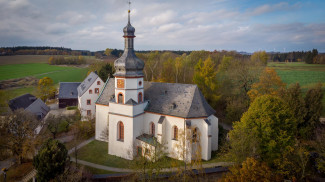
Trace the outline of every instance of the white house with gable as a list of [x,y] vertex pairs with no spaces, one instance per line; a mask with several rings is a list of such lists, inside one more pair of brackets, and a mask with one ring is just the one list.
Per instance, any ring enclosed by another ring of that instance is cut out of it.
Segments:
[[[123,29],[125,41],[125,47],[123,55],[114,62],[115,70],[115,78],[111,78],[107,80],[101,93],[96,103],[96,131],[95,136],[97,140],[103,140],[103,134],[108,127],[108,154],[113,155],[132,160],[137,155],[148,155],[152,154],[158,145],[164,145],[164,150],[170,157],[189,161],[195,158],[196,153],[200,152],[200,157],[205,160],[211,159],[211,152],[218,149],[218,119],[214,114],[215,112],[207,102],[197,86],[193,84],[143,82],[144,74],[143,75],[144,62],[135,55],[133,45],[135,28],[130,23],[130,13],[127,26]],[[182,145],[182,141],[186,141],[185,147],[176,147]]]
[[85,120],[89,118],[93,118],[95,116],[95,112],[96,106],[95,108],[95,103],[104,85],[104,83],[100,77],[98,76],[96,72],[91,72],[81,84],[77,87],[78,95],[78,107],[80,111],[82,118],[82,120]]

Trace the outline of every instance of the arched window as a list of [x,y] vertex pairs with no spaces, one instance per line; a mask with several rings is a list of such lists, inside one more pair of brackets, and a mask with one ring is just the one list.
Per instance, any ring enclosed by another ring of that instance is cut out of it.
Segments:
[[123,141],[124,141],[124,124],[120,121],[119,120],[117,127],[118,131],[117,132],[118,136],[118,140]]
[[173,140],[177,140],[178,138],[178,130],[177,126],[173,126],[172,132],[173,132],[172,136]]
[[155,134],[155,125],[152,121],[150,124],[150,134],[154,136]]
[[124,100],[123,95],[124,94],[120,93],[118,95],[118,103],[122,103],[123,105]]
[[194,129],[192,135],[192,142],[198,142],[199,140],[199,131],[197,127],[195,128]]
[[138,95],[138,103],[141,103],[143,101],[142,97],[143,99],[142,93],[141,91]]

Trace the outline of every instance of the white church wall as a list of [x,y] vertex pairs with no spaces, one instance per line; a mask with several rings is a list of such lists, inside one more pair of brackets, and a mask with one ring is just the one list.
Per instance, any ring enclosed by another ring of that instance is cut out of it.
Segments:
[[[108,150],[110,155],[114,155],[127,159],[132,160],[133,158],[133,140],[134,142],[133,134],[133,123],[132,118],[120,116],[119,115],[109,114],[109,145]],[[118,123],[119,121],[123,122],[124,128],[124,140],[119,142],[118,137]]]
[[140,114],[141,114],[145,111],[144,110],[148,103],[148,101],[144,101],[146,102],[143,102],[139,104],[134,106],[133,109],[133,114],[134,116]]
[[212,125],[211,130],[211,136],[212,134],[211,141],[211,150],[214,151],[218,150],[218,139],[219,133],[218,122],[218,118],[213,115],[212,115],[207,119],[210,119],[211,125]]
[[145,113],[144,118],[144,124],[143,122],[144,127],[143,125],[144,131],[145,133],[150,134],[150,124],[152,121],[155,125],[155,137],[157,137],[158,125],[158,121],[161,115],[149,113]]
[[136,137],[137,137],[143,134],[143,133],[147,133],[144,130],[144,114],[133,118],[133,138],[136,139]]
[[[89,116],[87,114],[87,110],[90,110],[91,112],[91,116],[89,117],[94,117],[95,115],[96,110],[95,103],[99,96],[99,95],[101,92],[104,85],[104,82],[98,77],[95,81],[81,97],[78,97],[79,105],[80,113],[81,111],[82,120],[86,120]],[[87,105],[87,100],[89,99],[91,100],[91,104],[89,105]],[[95,93],[95,89],[97,88],[100,91],[97,93]],[[92,90],[92,94],[89,94],[89,90]],[[100,83],[100,85],[97,85],[98,80]]]
[[110,112],[113,113],[117,113],[121,115],[132,116],[133,114],[133,109],[131,105],[127,105],[114,103],[110,103],[111,109],[110,107]]
[[[185,122],[183,118],[174,117],[170,116],[166,116],[165,125],[165,133],[163,134],[166,142],[167,144],[168,152],[170,157],[176,158],[180,160],[183,160],[182,157],[184,149],[180,146],[182,145],[180,141],[181,141],[180,137],[184,137],[185,136],[181,136],[180,133],[182,130],[184,133],[184,122]],[[178,140],[174,140],[173,137],[173,126],[177,126],[178,130]],[[186,148],[185,151],[188,151]]]
[[[177,126],[179,132],[184,130],[184,119],[182,118],[174,117],[170,116],[166,116],[164,123],[164,133],[163,130],[163,125],[158,129],[158,121],[161,115],[152,113],[146,113],[144,119],[144,132],[148,134],[150,133],[150,122],[153,122],[155,125],[155,135],[157,138],[157,133],[162,133],[162,142],[166,145],[169,156],[177,159],[182,160],[181,156],[182,156],[183,149],[180,149],[180,147],[176,147],[177,145],[179,146],[181,139],[175,140],[172,138],[173,132],[173,126]],[[203,119],[191,119],[192,128],[198,127],[201,137],[201,148],[202,152],[201,155],[202,159],[207,160],[211,159],[211,144],[212,142],[208,135],[209,127]],[[187,152],[188,161],[191,159],[191,154],[192,152],[190,147],[184,150]],[[211,117],[211,119],[216,119],[216,117]],[[185,137],[180,135],[179,135],[179,137]]]
[[[197,127],[199,131],[200,139],[201,155],[202,159],[207,160],[209,160],[211,157],[211,150],[209,144],[209,136],[208,138],[209,133],[209,131],[208,133],[209,128],[208,124],[203,120],[205,119],[191,119],[191,127],[193,130],[196,126]],[[194,151],[192,152],[191,150],[191,153],[195,153]]]
[[97,104],[96,107],[96,119],[95,126],[96,124],[95,133],[95,139],[98,140],[103,141],[103,139],[101,139],[101,135],[103,131],[104,129],[105,131],[106,125],[108,128],[108,116],[109,108],[108,106],[100,105]]
[[[143,89],[143,78],[129,78],[125,79],[125,85],[126,87],[124,88],[129,89]],[[141,80],[141,86],[139,83]]]

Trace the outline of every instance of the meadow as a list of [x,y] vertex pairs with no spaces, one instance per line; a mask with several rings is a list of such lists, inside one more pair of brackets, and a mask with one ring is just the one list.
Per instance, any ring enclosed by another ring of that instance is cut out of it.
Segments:
[[275,69],[277,73],[281,78],[283,82],[285,82],[288,86],[297,82],[301,85],[303,89],[305,88],[309,88],[314,85],[318,83],[322,83],[324,86],[325,82],[325,65],[315,64],[307,64],[298,62],[288,63],[273,63],[268,63],[268,67]]
[[318,83],[322,83],[323,93],[324,95],[322,101],[323,108],[322,113],[323,118],[325,115],[325,65],[323,64],[309,64],[297,62],[287,63],[279,63],[271,62],[273,63],[268,63],[268,67],[275,69],[277,73],[281,78],[283,82],[284,82],[289,86],[298,82],[301,86],[302,90],[304,96],[305,95],[308,89],[314,86]]
[[20,78],[24,77],[31,76],[38,78],[49,77],[53,79],[54,83],[64,82],[81,81],[84,79],[87,73],[88,69],[86,68],[59,66],[49,65],[45,63],[31,63],[29,64],[14,64],[4,65],[0,66],[0,80],[6,80],[16,78]]
[[[5,80],[17,78],[30,77],[34,77],[40,79],[44,77],[49,77],[53,79],[54,83],[58,88],[58,82],[81,82],[87,76],[88,68],[86,67],[59,66],[53,65],[48,65],[47,63],[49,56],[41,55],[25,55],[19,56],[0,56],[0,81]],[[14,88],[9,88],[4,90],[5,97],[7,101],[21,95],[28,93],[36,95],[36,86],[30,86],[26,87]],[[6,108],[0,108],[0,112],[6,111]]]

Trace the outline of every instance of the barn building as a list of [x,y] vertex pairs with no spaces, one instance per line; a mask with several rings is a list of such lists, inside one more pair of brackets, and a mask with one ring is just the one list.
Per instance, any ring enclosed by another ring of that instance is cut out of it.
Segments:
[[80,84],[80,82],[60,82],[58,100],[59,104],[59,108],[64,108],[68,106],[77,106],[78,104],[78,93],[77,89]]
[[33,114],[40,120],[44,118],[50,110],[50,109],[41,99],[37,98],[33,95],[29,94],[25,94],[10,100],[8,104],[11,110],[14,111],[19,109],[23,109]]

